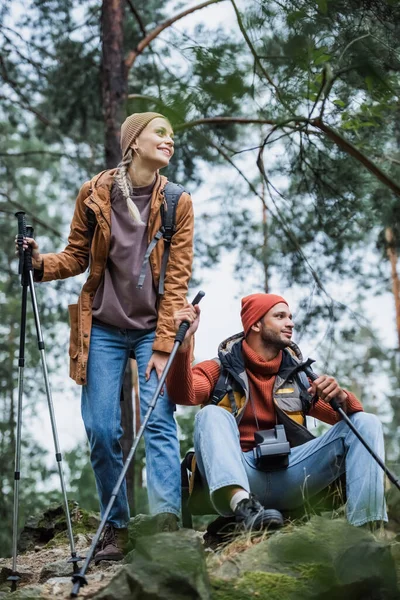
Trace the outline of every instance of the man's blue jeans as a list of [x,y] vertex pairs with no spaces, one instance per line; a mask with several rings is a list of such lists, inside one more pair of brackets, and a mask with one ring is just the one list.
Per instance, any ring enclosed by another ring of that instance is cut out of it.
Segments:
[[[211,405],[200,410],[196,416],[194,445],[200,473],[207,482],[212,502],[218,513],[227,516],[231,514],[223,507],[217,505],[216,491],[227,486],[237,486],[254,493],[265,507],[286,510],[296,509],[306,500],[324,489],[346,471],[347,520],[354,525],[361,525],[369,521],[387,521],[384,493],[384,475],[382,470],[343,420],[335,425],[323,435],[300,446],[291,449],[288,468],[267,473],[257,470],[252,451],[243,453],[240,448],[238,427],[234,418],[227,410]],[[350,416],[351,421],[376,453],[384,459],[384,447],[381,423],[375,415],[359,412]]]
[[[95,475],[102,516],[109,501],[112,491],[123,468],[123,460],[120,439],[123,433],[121,422],[120,394],[125,369],[130,352],[134,351],[138,369],[139,379],[141,420],[143,420],[158,383],[158,376],[153,368],[149,381],[145,381],[145,371],[151,356],[155,332],[147,330],[126,330],[96,323],[92,325],[87,374],[87,383],[82,390],[82,415],[91,449],[91,460]],[[180,512],[180,457],[176,425],[173,414],[176,407],[169,399],[165,388],[164,394],[160,395],[144,433],[146,457],[146,473],[150,512],[154,514],[169,512],[178,516]],[[129,511],[125,481],[115,500],[108,522],[119,528],[126,527],[129,520]]]

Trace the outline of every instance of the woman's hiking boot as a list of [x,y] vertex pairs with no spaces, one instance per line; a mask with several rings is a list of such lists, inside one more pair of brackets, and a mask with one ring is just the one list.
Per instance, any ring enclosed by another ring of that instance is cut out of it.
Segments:
[[265,509],[257,499],[254,494],[251,494],[249,498],[244,499],[239,502],[234,512],[236,523],[242,527],[246,532],[255,531],[261,531],[265,529],[277,529],[283,526],[283,517],[279,510],[273,509]]
[[104,531],[103,538],[99,541],[94,558],[95,566],[102,560],[118,561],[123,559],[128,542],[128,528],[116,528],[111,524],[107,524]]

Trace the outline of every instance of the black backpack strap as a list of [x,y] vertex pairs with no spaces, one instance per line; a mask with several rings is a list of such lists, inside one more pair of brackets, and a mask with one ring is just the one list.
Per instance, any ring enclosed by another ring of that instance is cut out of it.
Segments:
[[166,207],[164,202],[161,207],[161,215],[162,225],[161,229],[164,240],[164,251],[160,273],[158,292],[160,296],[164,294],[164,285],[165,277],[170,251],[171,240],[176,230],[176,213],[178,202],[182,194],[185,190],[181,185],[170,182],[168,182],[164,190],[164,195],[166,202]]
[[164,238],[164,252],[160,272],[158,295],[164,295],[164,289],[165,274],[169,257],[171,240],[176,230],[176,211],[179,199],[185,190],[181,185],[170,182],[168,182],[163,191],[165,202],[161,206],[160,210],[161,216],[161,227],[149,244],[144,257],[140,274],[137,286],[138,289],[142,289],[146,273],[148,261],[151,253],[161,238]]
[[229,399],[233,416],[236,417],[238,410],[234,395],[234,390],[232,386],[233,379],[229,372],[225,369],[222,369],[218,379],[211,396],[211,404],[218,405],[225,395],[228,394]]

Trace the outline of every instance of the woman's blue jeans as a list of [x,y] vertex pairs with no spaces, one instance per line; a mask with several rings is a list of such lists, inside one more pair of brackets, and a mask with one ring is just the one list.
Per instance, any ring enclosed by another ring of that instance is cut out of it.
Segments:
[[[383,471],[344,421],[339,422],[323,435],[291,450],[288,468],[277,471],[264,472],[257,469],[252,451],[243,453],[240,448],[238,427],[234,417],[226,409],[210,405],[197,412],[195,427],[195,451],[200,472],[207,483],[214,506],[219,513],[226,516],[232,514],[217,505],[216,491],[227,486],[237,486],[254,493],[265,507],[286,510],[294,509],[304,504],[305,499],[310,498],[324,489],[342,474],[346,472],[346,510],[348,521],[354,525],[361,525],[369,521],[387,521],[384,493],[384,476]],[[384,460],[384,443],[381,423],[375,415],[359,412],[350,416],[351,421],[376,453]]]
[[[137,362],[139,379],[141,420],[143,420],[158,383],[158,376],[153,368],[149,381],[145,381],[145,370],[152,354],[152,347],[155,336],[155,331],[120,329],[96,323],[92,327],[87,372],[87,383],[82,390],[82,415],[91,449],[91,460],[94,471],[100,502],[101,514],[103,515],[123,466],[123,459],[120,439],[122,435],[120,397],[123,378],[129,354],[133,351]],[[180,457],[176,426],[174,415],[175,406],[169,399],[165,387],[164,394],[160,395],[144,432],[146,459],[146,474],[150,513],[155,514],[167,512],[180,516]],[[108,522],[118,528],[126,527],[130,517],[125,481],[115,500]]]

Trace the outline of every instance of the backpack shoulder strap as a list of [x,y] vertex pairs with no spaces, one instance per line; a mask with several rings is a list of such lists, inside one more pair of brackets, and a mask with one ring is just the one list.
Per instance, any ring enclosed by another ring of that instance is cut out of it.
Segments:
[[149,244],[144,257],[140,274],[137,286],[138,289],[142,289],[146,273],[148,261],[151,253],[161,238],[164,238],[164,250],[160,272],[158,294],[163,295],[164,291],[165,274],[169,257],[171,240],[176,230],[176,211],[179,199],[185,190],[181,185],[170,182],[168,182],[164,188],[163,193],[165,200],[162,204],[160,209],[161,219],[161,227]]
[[235,383],[234,379],[227,369],[221,368],[220,374],[216,384],[211,395],[210,400],[210,404],[218,405],[227,394],[230,402],[230,403],[233,416],[236,417],[238,410],[234,395],[234,389]]
[[162,227],[161,227],[163,235],[164,241],[171,242],[172,237],[176,229],[176,211],[179,199],[185,190],[181,185],[170,182],[165,185],[164,191],[165,203],[162,204],[160,209],[161,213]]
[[179,200],[184,190],[183,186],[168,181],[164,189],[165,203],[162,204],[160,209],[162,222],[161,229],[164,241],[164,251],[160,273],[158,294],[163,295],[164,293],[164,285],[165,277],[170,251],[170,246],[172,238],[176,230],[176,211]]

